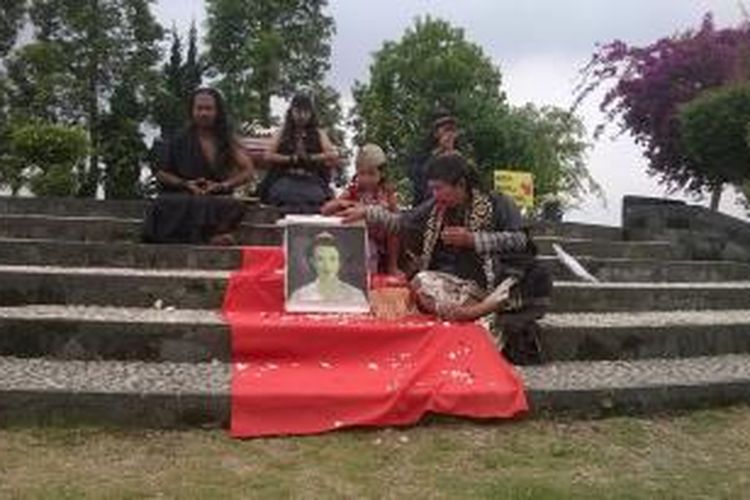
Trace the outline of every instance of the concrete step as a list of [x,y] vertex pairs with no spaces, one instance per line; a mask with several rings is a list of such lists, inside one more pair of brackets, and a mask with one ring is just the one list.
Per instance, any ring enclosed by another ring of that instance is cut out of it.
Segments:
[[20,265],[78,267],[121,267],[141,269],[184,269],[233,270],[240,267],[242,260],[241,248],[235,247],[222,247],[179,245],[150,245],[126,242],[115,243],[26,239],[0,239],[0,262],[7,265]]
[[[31,215],[55,217],[95,217],[133,219],[142,219],[151,200],[140,199],[136,200],[104,200],[69,198],[22,198],[0,197],[0,215]],[[270,223],[275,222],[280,216],[280,212],[271,206],[261,206],[257,198],[242,198],[248,207],[247,222]]]
[[21,358],[45,358],[52,359],[157,361],[194,363],[215,360],[230,361],[230,330],[220,313],[206,310],[189,310],[46,305],[28,306],[0,308],[0,356],[13,356]]
[[[141,227],[141,219],[132,219],[105,217],[60,217],[33,215],[0,215],[0,238],[9,239],[33,239],[67,241],[126,242],[134,243],[140,241]],[[559,243],[568,253],[601,258],[656,259],[669,259],[672,255],[670,244],[666,242],[624,242],[572,239],[545,236],[536,238],[541,255],[553,255],[552,243]],[[283,228],[273,223],[245,222],[237,234],[238,244],[249,245],[280,245],[283,241]]]
[[[230,365],[226,363],[156,363],[109,361],[60,361],[1,357],[0,362],[0,423],[19,422],[81,421],[135,427],[226,426],[229,420],[230,404]],[[750,355],[727,355],[674,360],[608,361],[559,363],[518,369],[526,384],[533,416],[568,413],[590,417],[623,413],[658,413],[668,410],[746,403],[750,402]]]
[[630,259],[667,260],[673,258],[673,251],[670,243],[662,241],[644,241],[632,242],[577,239],[568,239],[557,237],[542,236],[535,239],[540,255],[555,255],[553,244],[558,244],[569,254],[577,256],[586,256],[607,259]]
[[546,236],[554,236],[575,239],[604,240],[610,240],[612,241],[623,240],[623,233],[622,228],[611,226],[596,225],[572,222],[555,223],[539,222],[533,226],[533,234],[535,237]]
[[569,314],[551,314],[541,320],[541,342],[545,360],[553,361],[639,359],[650,358],[680,358],[738,353],[750,353],[750,310],[743,310],[646,312]]
[[[104,217],[134,219],[141,219],[150,201],[145,199],[127,200],[100,200],[84,198],[40,198],[0,196],[0,214],[21,215],[43,215],[59,217]],[[566,222],[557,224],[542,222],[534,225],[534,234],[539,235],[575,238],[613,240],[622,239],[622,229],[617,227]],[[250,211],[252,215],[248,222],[276,222],[280,213],[272,207],[260,205],[258,198],[245,198],[246,203],[255,209]],[[258,219],[253,217],[259,215]]]
[[740,310],[750,308],[750,281],[708,283],[600,283],[596,284],[560,281],[555,283],[551,312],[625,312],[648,311],[703,310]]
[[[181,245],[148,245],[126,242],[117,243],[28,239],[0,239],[0,262],[7,265],[45,265],[75,267],[123,267],[153,269],[190,269],[235,270],[241,265],[241,250],[237,248]],[[703,262],[691,261],[677,262],[657,260],[601,259],[582,256],[578,259],[590,272],[604,281],[666,281],[670,282],[687,281],[705,281],[750,280],[750,265],[730,262]],[[577,280],[555,257],[546,256],[541,259],[552,272],[557,280]]]
[[[584,256],[577,256],[578,261],[592,274],[604,282],[695,282],[750,281],[750,265],[745,263],[726,261],[674,261],[654,259],[628,259],[596,258]],[[539,258],[558,280],[579,280],[576,276],[565,267],[556,257],[544,256]]]
[[24,198],[0,197],[0,214],[10,214],[23,215],[30,214],[54,216],[76,216],[130,218],[142,218],[148,202],[144,200],[102,200],[75,198]]
[[[134,218],[119,218],[99,216],[67,216],[63,217],[46,215],[0,215],[0,238],[15,239],[42,239],[72,241],[118,242],[140,242],[143,220]],[[258,222],[244,222],[237,236],[241,244],[267,245],[278,244],[282,241],[283,229],[273,223]],[[246,218],[252,220],[253,216],[249,214]],[[257,217],[266,217],[264,214]]]
[[[221,315],[215,311],[46,305],[0,307],[0,355],[28,358],[40,357],[58,359],[200,362],[214,360],[229,361],[230,330]],[[734,311],[692,311],[584,314],[551,314],[542,320],[541,342],[545,361],[561,361],[696,357],[700,356],[743,353],[750,354],[750,310]]]
[[182,270],[142,270],[123,268],[65,268],[49,266],[0,266],[0,306],[14,306],[34,304],[89,305],[150,308],[158,301],[166,307],[174,307],[180,309],[220,309],[230,271]]
[[[31,304],[95,305],[127,307],[150,307],[159,299],[166,306],[173,306],[179,309],[216,309],[220,307],[227,281],[230,275],[230,271],[137,269],[121,268],[77,268],[46,266],[0,266],[0,306],[15,306]],[[574,282],[556,282],[553,300],[552,312],[593,312],[746,309],[750,303],[750,282],[696,283],[605,283],[593,284]]]
[[141,220],[134,218],[119,218],[104,216],[71,216],[31,215],[27,214],[21,215],[0,215],[0,237],[22,239],[48,239],[74,241],[103,241],[116,242],[127,241],[132,242],[139,241],[142,227]]

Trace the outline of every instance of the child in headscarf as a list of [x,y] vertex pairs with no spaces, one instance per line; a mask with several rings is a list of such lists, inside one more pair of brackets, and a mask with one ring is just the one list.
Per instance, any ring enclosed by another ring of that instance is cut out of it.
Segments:
[[[360,148],[356,158],[356,175],[342,195],[323,206],[321,211],[325,215],[332,215],[355,202],[370,205],[380,205],[392,212],[398,212],[397,198],[395,190],[387,180],[385,170],[387,162],[385,154],[381,148],[374,144],[366,144]],[[369,245],[368,270],[373,273],[384,273],[393,275],[398,273],[398,261],[399,243],[398,236],[389,234],[381,228],[369,228]]]

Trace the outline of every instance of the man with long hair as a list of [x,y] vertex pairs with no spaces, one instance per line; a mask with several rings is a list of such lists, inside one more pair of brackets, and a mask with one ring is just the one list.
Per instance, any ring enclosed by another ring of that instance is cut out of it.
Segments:
[[145,241],[156,243],[187,243],[234,244],[232,233],[239,225],[244,214],[244,204],[230,196],[234,189],[248,182],[254,173],[252,161],[241,150],[234,136],[221,94],[213,88],[200,88],[191,95],[189,102],[190,119],[187,125],[170,143],[159,160],[156,175],[161,192],[148,211],[143,237]]
[[536,262],[536,247],[522,227],[522,219],[512,200],[501,194],[488,193],[481,188],[477,174],[460,153],[435,156],[427,165],[426,178],[432,197],[415,208],[397,215],[378,206],[351,203],[338,214],[348,221],[366,220],[368,225],[378,225],[398,234],[420,233],[422,245],[415,271],[411,277],[411,286],[423,311],[448,319],[470,321],[486,317],[491,320],[512,312],[529,311],[533,318],[541,317],[549,306],[552,288],[551,276]]
[[259,189],[260,198],[262,202],[279,208],[286,213],[318,213],[325,202],[331,199],[333,194],[330,185],[333,170],[338,166],[339,155],[327,135],[320,127],[316,111],[310,97],[304,94],[296,94],[293,99],[287,112],[281,132],[277,134],[265,157],[269,169]]

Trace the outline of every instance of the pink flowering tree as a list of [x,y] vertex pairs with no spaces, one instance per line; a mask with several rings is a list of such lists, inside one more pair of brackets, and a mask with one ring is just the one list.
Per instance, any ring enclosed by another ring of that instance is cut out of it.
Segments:
[[712,191],[712,206],[718,206],[721,187],[726,180],[713,169],[713,164],[695,163],[695,155],[688,154],[681,139],[679,112],[681,106],[691,101],[707,90],[747,80],[747,61],[750,54],[750,31],[746,25],[735,28],[716,29],[711,15],[706,15],[699,29],[687,31],[663,38],[645,47],[637,47],[618,41],[599,46],[588,65],[583,68],[581,83],[577,92],[577,104],[599,89],[605,91],[599,108],[606,114],[606,121],[596,129],[600,136],[608,123],[618,122],[621,133],[629,133],[642,148],[649,163],[649,173],[673,190],[684,189],[690,192],[701,193],[708,189]]

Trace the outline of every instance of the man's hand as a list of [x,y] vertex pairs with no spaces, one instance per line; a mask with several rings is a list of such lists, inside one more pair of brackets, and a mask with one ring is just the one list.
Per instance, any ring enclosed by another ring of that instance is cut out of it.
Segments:
[[185,182],[185,187],[191,194],[196,195],[206,195],[205,184],[205,180],[201,179],[197,180],[189,180]]
[[364,205],[359,203],[355,203],[341,211],[336,215],[342,217],[344,223],[352,223],[364,220],[366,211]]
[[206,181],[205,188],[205,193],[210,194],[224,194],[229,192],[229,189],[226,183],[222,182],[215,182],[208,180],[210,181]]
[[446,227],[441,234],[441,239],[445,245],[461,248],[474,249],[474,234],[466,228],[458,226],[460,227]]

